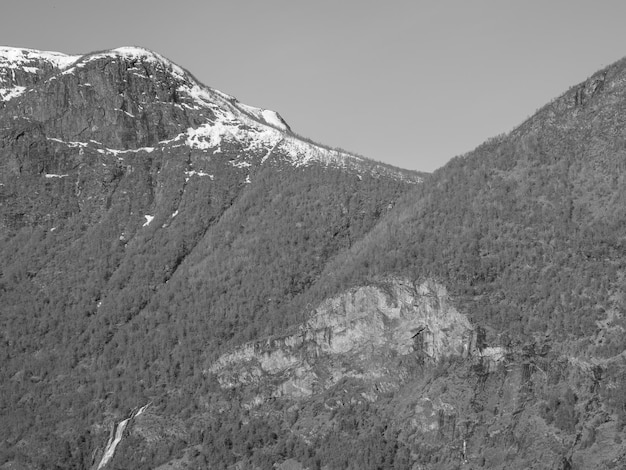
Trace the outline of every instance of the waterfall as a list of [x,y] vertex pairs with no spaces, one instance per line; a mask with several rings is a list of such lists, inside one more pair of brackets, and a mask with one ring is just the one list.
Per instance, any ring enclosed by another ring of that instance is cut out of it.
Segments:
[[129,417],[119,423],[115,429],[115,432],[111,434],[103,455],[97,467],[97,470],[101,469],[111,460],[118,445],[121,441],[125,430],[129,422],[133,419],[142,414],[149,405],[148,404],[133,412]]

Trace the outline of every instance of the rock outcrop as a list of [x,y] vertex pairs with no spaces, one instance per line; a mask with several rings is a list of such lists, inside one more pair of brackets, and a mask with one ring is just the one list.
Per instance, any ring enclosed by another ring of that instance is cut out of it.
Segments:
[[[106,447],[108,432],[92,423],[102,423],[102,415],[128,416],[128,409],[156,396],[188,390],[191,369],[197,380],[192,388],[203,387],[205,356],[296,323],[301,312],[288,303],[309,288],[332,257],[361,238],[422,176],[385,165],[299,138],[277,112],[241,104],[233,97],[201,84],[189,72],[150,50],[128,47],[76,56],[0,46],[0,355],[0,396],[10,398],[0,414],[0,459],[13,454],[21,435],[27,436],[38,455],[24,451],[33,468],[56,466],[90,468],[93,452]],[[125,421],[113,433],[104,466],[137,466],[127,462],[162,462],[165,456],[155,457],[150,444],[141,451],[123,434],[141,430]],[[288,354],[271,356],[267,367],[278,373],[294,359]],[[68,443],[61,456],[51,457],[60,442]],[[186,415],[181,426],[187,432],[193,416]]]
[[374,400],[378,392],[393,390],[409,375],[402,359],[410,359],[411,363],[436,362],[448,356],[466,357],[475,351],[475,329],[465,315],[454,308],[444,287],[432,281],[426,281],[417,285],[405,279],[392,279],[384,283],[356,288],[325,301],[312,313],[308,321],[300,326],[296,333],[278,338],[269,338],[244,345],[236,350],[222,356],[208,368],[208,372],[215,375],[223,389],[243,387],[253,392],[256,404],[265,398],[283,396],[293,398],[306,397],[330,388],[345,378],[356,379],[366,386],[365,398]]

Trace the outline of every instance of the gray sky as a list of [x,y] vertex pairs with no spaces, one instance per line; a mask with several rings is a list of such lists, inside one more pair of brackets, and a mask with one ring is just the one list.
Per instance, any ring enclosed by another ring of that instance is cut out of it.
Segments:
[[203,83],[235,96],[245,104],[279,111],[295,132],[325,144],[339,147],[404,168],[433,171],[454,156],[465,153],[492,136],[511,130],[544,104],[601,68],[626,55],[626,3],[622,0],[385,0],[208,0],[97,0],[0,0],[0,45],[79,53],[130,45],[141,46],[157,51],[193,73]]

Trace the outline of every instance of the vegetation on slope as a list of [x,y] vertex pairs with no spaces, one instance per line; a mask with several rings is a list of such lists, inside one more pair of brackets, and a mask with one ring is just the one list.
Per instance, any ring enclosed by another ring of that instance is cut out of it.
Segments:
[[[229,165],[239,150],[226,148],[205,158],[216,179],[181,181],[193,155],[139,154],[116,167],[97,171],[103,162],[90,153],[64,152],[46,138],[46,126],[20,122],[2,135],[5,177],[17,161],[24,175],[4,179],[0,191],[3,220],[0,244],[0,414],[0,463],[28,468],[88,468],[108,438],[110,424],[124,418],[137,406],[152,403],[110,464],[112,468],[151,468],[171,460],[187,466],[224,468],[237,463],[265,468],[294,459],[306,468],[406,468],[414,463],[434,468],[455,468],[466,458],[462,445],[477,449],[473,464],[504,468],[537,464],[526,427],[552,436],[542,448],[550,458],[547,466],[574,466],[573,448],[589,453],[619,447],[626,421],[626,383],[622,352],[626,349],[623,282],[625,265],[626,185],[626,92],[621,84],[625,63],[618,63],[565,94],[509,135],[493,139],[471,153],[455,159],[413,189],[401,181],[324,166],[293,167],[276,156],[245,183],[246,172]],[[249,340],[278,335],[302,321],[313,307],[331,294],[398,274],[417,280],[432,277],[448,287],[461,310],[486,331],[485,344],[505,346],[512,353],[495,372],[482,361],[411,365],[414,373],[400,391],[371,404],[361,398],[358,381],[346,380],[328,393],[297,404],[282,399],[250,409],[239,406],[239,391],[223,391],[204,372],[217,355]],[[417,426],[422,397],[437,396],[455,404],[457,411],[438,416],[436,437]],[[82,165],[78,184],[62,178],[47,180],[40,174],[58,170],[73,158]],[[76,187],[93,192],[83,199],[76,197]],[[508,452],[511,447],[520,450],[519,458]],[[144,213],[156,217],[147,226]]]

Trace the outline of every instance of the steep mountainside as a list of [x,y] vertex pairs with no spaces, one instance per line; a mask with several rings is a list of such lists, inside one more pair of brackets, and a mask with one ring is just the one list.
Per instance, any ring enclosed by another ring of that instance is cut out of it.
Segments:
[[[191,74],[155,53],[137,48],[123,48],[75,57],[22,49],[0,48],[0,304],[1,411],[0,462],[20,462],[28,468],[57,466],[87,468],[101,459],[107,439],[107,423],[124,419],[132,408],[164,400],[156,409],[170,417],[194,411],[203,397],[204,365],[221,350],[293,325],[302,315],[289,305],[308,289],[334,255],[358,241],[401,195],[423,179],[418,175],[315,144],[296,136],[277,113],[241,104],[234,98],[200,84]],[[149,468],[167,457],[173,449],[162,444],[168,455],[147,458]]]
[[253,108],[197,82],[191,74],[153,52],[131,47],[74,57],[5,47],[0,51],[0,406],[0,468],[246,468],[279,469],[621,468],[626,465],[625,267],[626,185],[626,60],[608,67],[553,101],[509,135],[496,137],[425,178],[298,138],[276,112]]
[[[501,367],[486,374],[483,365],[464,361],[447,372],[446,393],[437,392],[437,396],[451,406],[445,412],[455,415],[456,430],[434,443],[415,434],[405,442],[428,452],[420,463],[429,468],[450,468],[459,463],[457,449],[462,449],[469,464],[497,468],[622,468],[626,458],[623,445],[626,410],[625,301],[624,282],[626,265],[624,229],[626,225],[626,61],[621,61],[599,72],[551,102],[509,135],[499,136],[438,170],[408,198],[403,198],[365,238],[331,262],[318,283],[330,286],[361,286],[391,274],[415,280],[432,279],[447,287],[456,308],[481,329],[484,345],[506,351]],[[474,366],[467,383],[452,386],[455,374],[464,375]],[[422,419],[418,406],[408,413],[412,419]],[[427,387],[419,391],[417,396],[433,398]]]
[[[585,80],[545,107],[509,135],[498,137],[443,167],[399,201],[367,235],[332,260],[305,297],[314,308],[296,331],[260,342],[250,342],[221,356],[209,369],[220,386],[247,409],[237,414],[272,424],[283,408],[294,413],[271,429],[279,438],[250,456],[255,465],[293,455],[303,467],[354,468],[622,468],[626,463],[623,441],[626,421],[625,267],[626,183],[625,179],[626,61],[621,61]],[[307,450],[281,453],[282,434],[286,424]],[[232,434],[231,441],[243,447],[247,441]],[[432,317],[423,313],[428,304],[435,306]],[[449,305],[458,313],[450,318]],[[425,291],[418,286],[439,286]]]

